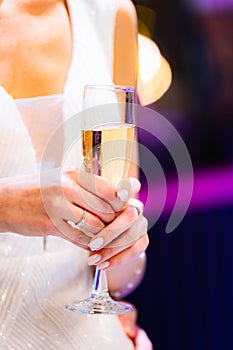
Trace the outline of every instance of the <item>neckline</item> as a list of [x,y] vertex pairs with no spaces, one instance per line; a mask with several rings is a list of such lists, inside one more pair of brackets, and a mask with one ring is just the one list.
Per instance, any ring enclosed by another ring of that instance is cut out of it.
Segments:
[[65,93],[58,93],[56,94],[44,95],[32,97],[18,98],[17,98],[13,100],[17,103],[18,102],[29,101],[33,101],[46,100],[50,99],[63,98],[64,94]]

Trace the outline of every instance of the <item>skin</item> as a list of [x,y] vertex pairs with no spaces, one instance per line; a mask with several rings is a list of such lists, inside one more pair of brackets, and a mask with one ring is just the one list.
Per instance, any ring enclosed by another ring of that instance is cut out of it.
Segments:
[[[69,18],[64,2],[60,0],[35,0],[31,1],[25,0],[11,0],[9,1],[3,0],[0,10],[0,35],[1,39],[0,44],[0,83],[12,97],[19,98],[30,97],[61,93],[66,79],[71,57],[71,30]],[[43,26],[40,25],[43,21]]]
[[131,1],[117,0],[118,6],[119,8],[116,17],[115,33],[114,44],[114,83],[119,84],[128,85],[136,87],[137,83],[138,65],[137,52],[138,48],[137,41],[137,17],[136,13],[135,8]]
[[[50,94],[61,93],[65,82],[71,57],[71,31],[68,13],[64,1],[58,0],[38,0],[32,1],[26,0],[14,1],[2,1],[0,12],[0,34],[2,39],[0,43],[0,84],[15,98],[31,97]],[[39,235],[46,233],[62,236],[61,232],[69,229],[63,220],[72,220],[78,222],[83,213],[72,205],[72,197],[66,196],[69,206],[74,214],[68,215],[65,208],[57,208],[55,198],[50,206],[49,213],[43,207],[40,196],[39,178],[34,175],[26,179],[5,179],[0,181],[0,192],[2,200],[5,204],[1,211],[2,220],[0,226],[1,231],[8,229],[23,234],[30,235],[32,231]],[[98,236],[105,240],[99,252],[102,258],[99,263],[103,263],[107,259],[110,265],[108,269],[118,267],[127,260],[132,263],[132,269],[128,266],[130,280],[134,270],[134,261],[146,248],[148,244],[148,238],[146,230],[146,220],[142,217],[135,223],[136,209],[130,206],[124,209],[121,214],[121,225],[125,230],[113,229],[119,226],[119,218],[111,223],[110,227],[99,232]],[[137,45],[136,34],[136,15],[132,2],[119,0],[119,9],[116,20],[114,67],[114,82],[136,85],[136,68],[137,62],[135,54]],[[105,246],[110,244],[109,237],[110,230],[116,232],[111,234],[111,240],[115,239],[116,235],[129,235],[124,239],[125,244],[119,248],[120,243],[114,248],[102,250]],[[60,184],[56,171],[49,175],[50,183],[46,188],[51,196],[55,196],[54,186]],[[90,224],[95,225],[94,213],[103,221],[102,225],[108,224],[114,217],[110,220],[93,211],[89,216]],[[61,192],[67,193],[66,186],[70,175],[63,174],[65,180],[61,182]],[[37,214],[33,219],[25,214],[27,206],[33,209]],[[117,190],[109,185],[103,188],[110,193],[114,194]],[[104,194],[99,193],[97,210],[101,208],[100,197],[105,200]],[[73,174],[71,183],[72,191],[75,183],[79,185]],[[136,229],[135,240],[132,240],[132,233]],[[124,26],[124,40],[121,40],[122,36],[122,26]],[[83,246],[83,242],[77,240],[77,244]],[[111,289],[111,282],[115,278],[109,277]],[[43,21],[43,30],[41,31],[41,21]],[[121,289],[120,280],[117,290]],[[131,227],[126,227],[126,223],[130,223]],[[125,66],[131,67],[125,71]],[[138,232],[139,226],[143,232]],[[82,207],[83,203],[76,203]],[[128,45],[130,50],[125,50]]]
[[[103,238],[103,245],[97,250],[102,259],[97,264],[109,261],[108,272],[109,287],[112,291],[124,289],[125,284],[135,276],[135,269],[139,255],[146,250],[148,243],[147,222],[143,215],[138,216],[138,211],[132,205],[126,206],[126,201],[121,201],[117,195],[117,188],[102,178],[92,175],[88,178],[77,170],[71,169],[63,172],[59,169],[54,169],[47,174],[46,181],[41,189],[39,174],[0,179],[0,232],[11,231],[23,235],[54,235],[62,237],[83,248],[90,252],[90,256],[94,254],[90,249],[89,244],[97,237],[91,238],[80,231],[68,225],[67,220],[77,222],[81,220],[83,213],[82,207],[87,210],[87,230],[98,237]],[[72,41],[70,21],[66,5],[63,0],[2,0],[0,4],[0,83],[13,98],[23,98],[61,93],[66,80],[72,53]],[[137,36],[136,15],[134,7],[129,0],[119,0],[119,9],[116,19],[114,66],[114,83],[119,84],[124,84],[136,86],[137,76]],[[129,315],[129,319],[135,338],[137,333],[134,315]],[[129,181],[130,192],[136,194],[138,188]],[[120,277],[125,270],[125,263],[127,263],[127,276],[123,283]],[[135,168],[130,175],[136,175]],[[140,282],[141,276],[136,284]]]

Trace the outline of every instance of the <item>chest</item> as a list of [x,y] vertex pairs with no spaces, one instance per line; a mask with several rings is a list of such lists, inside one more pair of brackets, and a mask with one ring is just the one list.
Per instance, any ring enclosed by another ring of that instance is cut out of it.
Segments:
[[70,22],[69,15],[64,1],[38,1],[38,4],[34,3],[29,6],[26,1],[24,6],[8,7],[1,6],[0,11],[0,83],[14,98],[29,97],[58,93],[62,92],[70,63],[72,46]]

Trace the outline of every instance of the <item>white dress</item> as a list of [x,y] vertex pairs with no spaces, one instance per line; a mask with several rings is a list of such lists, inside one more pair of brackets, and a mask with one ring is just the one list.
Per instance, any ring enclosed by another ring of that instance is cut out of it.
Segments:
[[[43,237],[26,237],[7,232],[0,234],[0,350],[24,350],[29,349],[52,350],[133,350],[133,344],[125,335],[117,316],[95,315],[82,315],[66,310],[65,306],[68,302],[83,298],[89,294],[92,283],[92,276],[86,261],[86,252],[62,239],[54,237],[47,237],[46,252],[43,248]],[[38,161],[49,166],[59,164],[59,159],[44,159],[42,154],[50,135],[66,120],[81,109],[82,93],[83,85],[97,83],[112,83],[113,42],[116,7],[114,0],[69,0],[67,3],[71,19],[73,40],[73,54],[68,76],[63,94],[34,98],[13,100],[0,86],[0,123],[1,127],[0,148],[0,177],[6,177],[36,172],[38,168]],[[66,127],[61,141],[69,142]],[[61,145],[58,144],[56,155],[61,155]]]

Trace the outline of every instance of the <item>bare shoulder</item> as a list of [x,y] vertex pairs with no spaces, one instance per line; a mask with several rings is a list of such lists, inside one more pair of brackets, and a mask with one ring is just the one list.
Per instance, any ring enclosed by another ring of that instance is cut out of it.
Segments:
[[131,0],[116,0],[117,8],[115,28],[115,44],[114,67],[114,79],[116,83],[123,84],[128,84],[136,86],[137,72],[137,15],[135,7]]
[[119,23],[123,23],[125,27],[126,26],[133,28],[131,29],[137,30],[137,16],[136,9],[132,1],[130,0],[116,0],[117,8],[117,12],[116,19],[118,22]]

